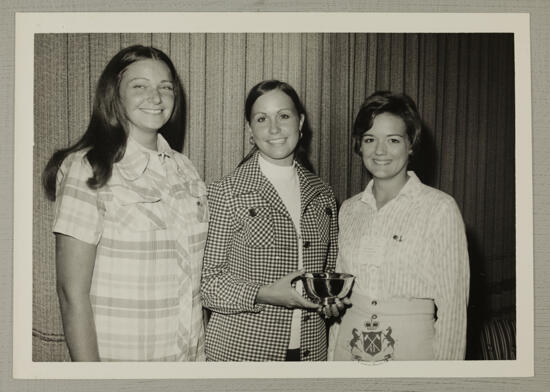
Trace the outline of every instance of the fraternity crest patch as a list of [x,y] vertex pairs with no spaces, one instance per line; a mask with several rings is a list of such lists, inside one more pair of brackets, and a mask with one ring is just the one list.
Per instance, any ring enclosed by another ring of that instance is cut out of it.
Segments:
[[365,360],[369,361],[384,360],[392,360],[395,346],[395,341],[392,336],[392,329],[390,325],[384,330],[380,330],[378,320],[377,322],[372,316],[371,319],[366,321],[364,324],[365,329],[361,331],[354,327],[351,332],[351,338],[349,341],[349,348],[353,358],[356,360]]
[[364,352],[372,356],[377,354],[382,351],[382,331],[374,332],[368,332],[362,331],[363,344],[363,348]]

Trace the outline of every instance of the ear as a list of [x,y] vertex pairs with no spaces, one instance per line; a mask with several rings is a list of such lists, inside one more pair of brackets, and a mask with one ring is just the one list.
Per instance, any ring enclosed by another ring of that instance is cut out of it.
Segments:
[[299,129],[299,131],[301,131],[305,120],[305,116],[304,114],[300,114]]
[[410,157],[413,153],[413,142],[410,138],[406,137],[408,138],[406,139],[408,143],[407,144],[408,150],[408,154]]
[[250,126],[250,123],[247,121],[245,121],[245,125],[246,133],[247,131],[249,135],[252,136],[252,130]]

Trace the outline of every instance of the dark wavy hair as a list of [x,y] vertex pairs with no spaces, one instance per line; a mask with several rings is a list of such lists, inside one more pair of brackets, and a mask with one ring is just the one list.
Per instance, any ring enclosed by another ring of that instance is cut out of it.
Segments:
[[125,152],[128,135],[124,128],[126,121],[126,114],[120,99],[119,88],[123,73],[132,64],[138,61],[149,59],[160,61],[166,64],[170,71],[174,90],[174,107],[170,118],[164,126],[158,132],[163,136],[174,150],[181,151],[183,142],[184,94],[181,81],[173,64],[169,57],[160,50],[153,47],[134,45],[120,50],[108,63],[100,76],[96,87],[91,118],[85,133],[76,143],[66,148],[56,151],[49,160],[42,175],[42,183],[47,196],[51,200],[55,200],[57,172],[64,159],[71,153],[87,149],[86,157],[92,168],[93,174],[87,181],[87,185],[92,189],[98,189],[105,185],[112,175],[113,164],[121,160]]
[[[250,124],[252,108],[257,99],[263,95],[269,92],[277,89],[283,92],[291,98],[298,114],[304,116],[304,120],[301,131],[302,135],[298,142],[295,152],[295,159],[303,166],[311,171],[312,167],[307,156],[307,147],[309,143],[311,135],[311,129],[308,122],[305,109],[295,89],[288,83],[272,79],[274,80],[265,80],[255,85],[249,92],[245,101],[245,118]],[[259,148],[254,144],[249,152],[238,165],[239,166],[249,160]]]
[[401,118],[404,122],[406,126],[406,133],[414,153],[420,142],[420,138],[422,127],[422,122],[415,103],[407,94],[397,94],[390,91],[377,91],[368,97],[359,110],[353,126],[352,135],[354,142],[354,151],[360,155],[361,140],[365,132],[372,128],[375,117],[383,113],[390,113]]

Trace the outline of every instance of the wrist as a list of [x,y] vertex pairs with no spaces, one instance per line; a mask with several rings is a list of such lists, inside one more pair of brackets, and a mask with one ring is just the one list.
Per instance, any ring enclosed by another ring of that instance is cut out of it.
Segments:
[[257,292],[255,302],[257,304],[268,304],[270,295],[269,293],[270,289],[270,285],[262,285],[264,286],[260,286]]

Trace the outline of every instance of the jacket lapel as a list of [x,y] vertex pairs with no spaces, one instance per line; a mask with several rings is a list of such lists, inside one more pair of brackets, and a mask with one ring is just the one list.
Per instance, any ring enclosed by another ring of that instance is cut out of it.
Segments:
[[303,168],[300,164],[296,165],[297,169],[300,183],[301,195],[301,216],[303,216],[306,209],[309,204],[321,193],[324,188],[322,183],[319,178]]
[[271,205],[281,213],[291,218],[287,210],[277,192],[271,183],[261,172],[258,161],[258,153],[255,153],[249,160],[239,167],[237,169],[234,176],[233,190],[236,196],[246,194],[254,193]]
[[[277,192],[271,183],[261,172],[258,161],[258,153],[256,153],[246,162],[237,169],[235,173],[233,186],[235,195],[239,195],[249,193],[256,193],[268,203],[282,213],[290,217],[288,212]],[[302,217],[308,205],[324,190],[324,186],[320,179],[304,168],[296,162],[296,166],[300,184],[301,212]]]

